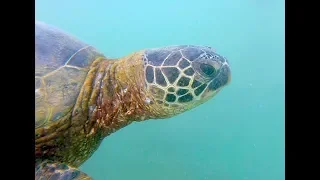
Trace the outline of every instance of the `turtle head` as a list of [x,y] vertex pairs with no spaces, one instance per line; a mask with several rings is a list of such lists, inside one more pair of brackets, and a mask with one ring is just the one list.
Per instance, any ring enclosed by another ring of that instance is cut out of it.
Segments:
[[147,101],[150,105],[152,110],[153,118],[165,118],[173,116],[195,107],[205,102],[214,96],[225,86],[230,82],[231,78],[230,68],[227,59],[216,53],[212,48],[204,46],[197,46],[185,45],[183,46],[173,46],[161,48],[150,49],[144,50],[144,60],[145,76],[147,91]]

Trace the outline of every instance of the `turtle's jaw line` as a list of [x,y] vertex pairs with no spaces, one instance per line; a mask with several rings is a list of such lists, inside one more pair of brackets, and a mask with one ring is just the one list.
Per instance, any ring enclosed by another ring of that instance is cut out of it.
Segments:
[[210,99],[214,97],[221,89],[221,88],[218,89],[213,91],[208,88],[201,96],[201,99],[204,99],[205,101]]

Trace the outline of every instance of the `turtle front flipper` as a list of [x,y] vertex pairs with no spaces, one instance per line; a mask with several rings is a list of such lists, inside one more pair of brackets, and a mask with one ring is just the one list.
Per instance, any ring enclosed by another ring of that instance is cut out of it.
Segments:
[[42,163],[36,167],[35,172],[35,179],[38,180],[92,180],[92,178],[88,176],[88,175],[76,168],[74,168],[62,163],[50,163],[44,162]]

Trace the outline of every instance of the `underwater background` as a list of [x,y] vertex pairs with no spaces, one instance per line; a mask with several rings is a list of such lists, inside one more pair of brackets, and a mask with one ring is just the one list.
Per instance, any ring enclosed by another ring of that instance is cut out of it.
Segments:
[[173,118],[162,120],[154,120],[131,124],[106,138],[91,158],[79,168],[97,180],[257,180],[284,180],[285,157],[284,124],[284,94],[285,30],[284,19],[285,9],[283,0],[164,0],[160,1],[144,0],[35,0],[35,18],[39,20],[58,27],[74,35],[83,41],[94,46],[107,56],[112,58],[121,57],[138,50],[146,48],[186,44],[211,46],[220,54],[226,57],[229,61],[232,73],[232,82],[206,103]]

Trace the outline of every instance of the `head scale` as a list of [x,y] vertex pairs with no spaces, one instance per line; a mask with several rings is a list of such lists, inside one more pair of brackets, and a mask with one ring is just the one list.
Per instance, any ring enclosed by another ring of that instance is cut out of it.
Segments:
[[221,88],[228,84],[231,78],[230,70],[228,62],[225,58],[216,53],[212,48],[204,46],[198,46],[185,45],[181,46],[173,46],[161,48],[150,49],[144,50],[145,79],[148,96],[148,103],[157,108],[159,114],[157,118],[172,116],[183,112],[199,105],[211,98],[219,92]]

